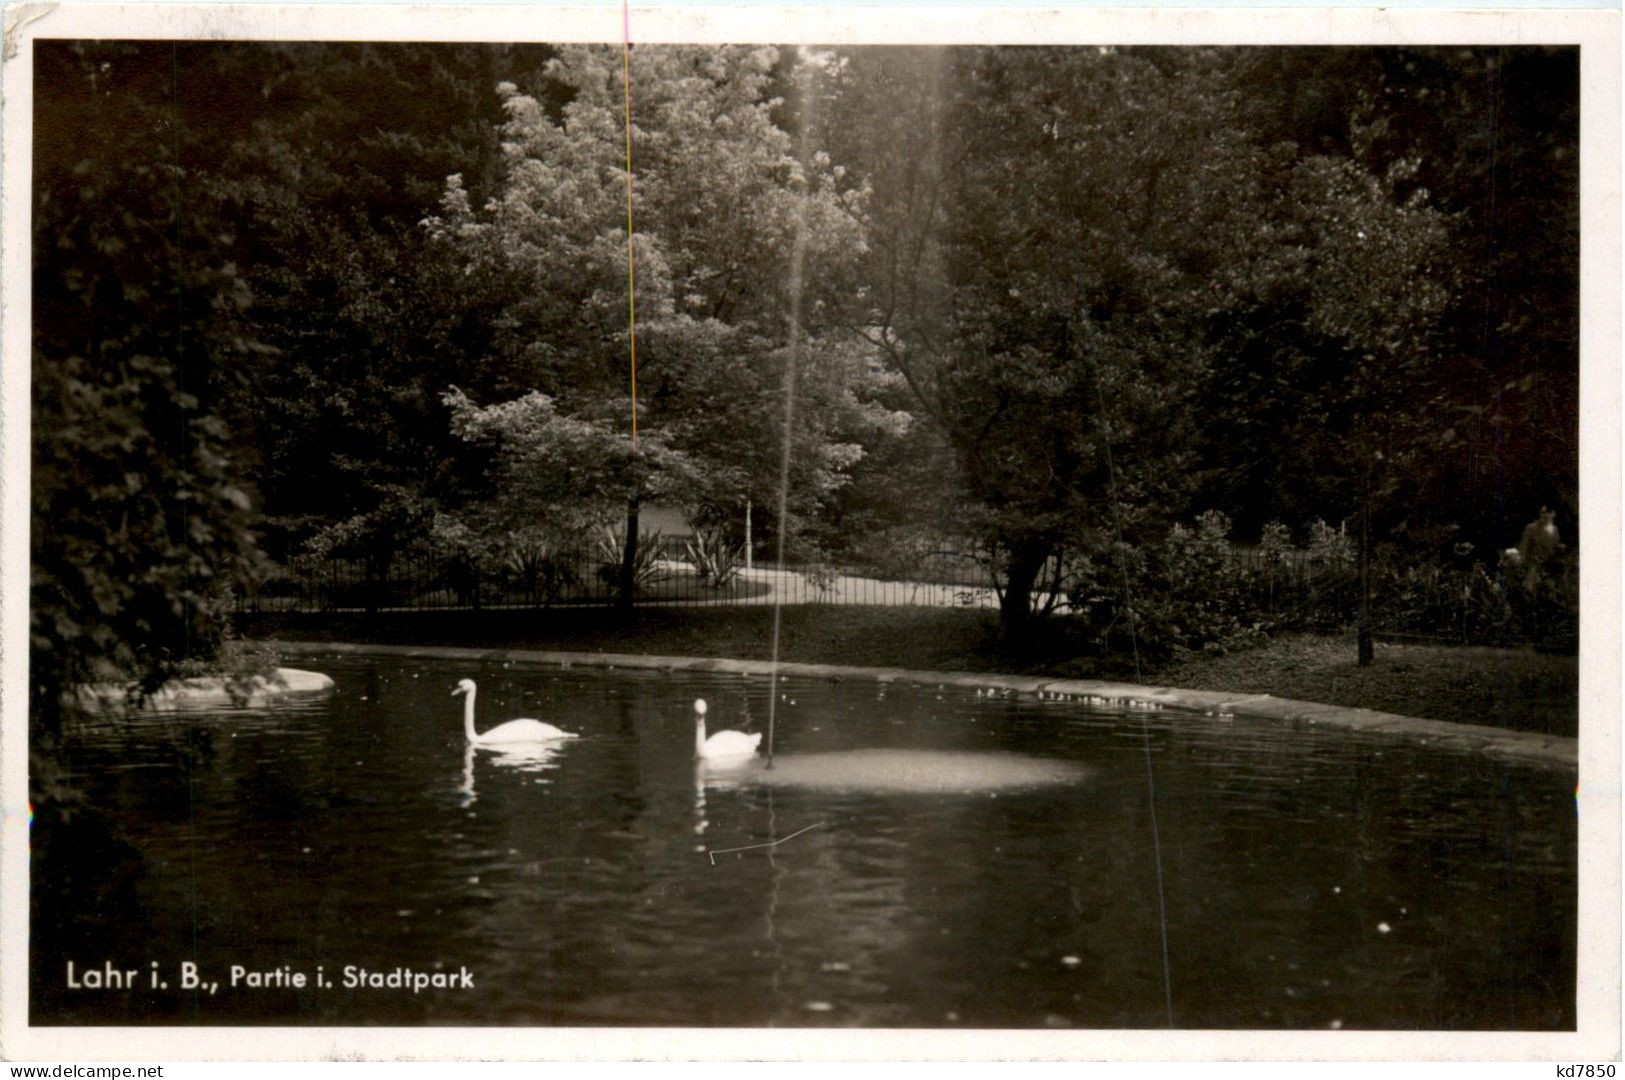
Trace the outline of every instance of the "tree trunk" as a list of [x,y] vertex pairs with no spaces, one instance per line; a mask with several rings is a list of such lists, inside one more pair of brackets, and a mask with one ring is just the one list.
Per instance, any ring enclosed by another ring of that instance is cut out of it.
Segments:
[[393,560],[392,553],[379,551],[375,549],[368,552],[364,560],[363,606],[365,618],[370,619],[376,616],[383,603],[388,587],[389,570]]
[[639,536],[639,496],[635,494],[629,498],[627,510],[626,531],[617,601],[617,607],[627,612],[631,609],[636,586],[635,569]]
[[1024,544],[1011,547],[1006,584],[1001,600],[1000,609],[1001,623],[1006,639],[1018,641],[1027,632],[1033,621],[1032,601],[1035,584],[1048,556],[1047,550],[1041,544]]

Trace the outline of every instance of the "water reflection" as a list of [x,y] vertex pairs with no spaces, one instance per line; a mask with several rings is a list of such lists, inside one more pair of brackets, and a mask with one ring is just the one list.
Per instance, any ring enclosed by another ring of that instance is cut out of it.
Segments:
[[459,791],[462,797],[460,805],[466,809],[477,801],[476,778],[476,760],[488,763],[494,771],[505,771],[524,777],[533,777],[533,783],[546,784],[547,780],[539,778],[541,774],[556,768],[563,744],[516,744],[465,745],[463,765],[463,782]]

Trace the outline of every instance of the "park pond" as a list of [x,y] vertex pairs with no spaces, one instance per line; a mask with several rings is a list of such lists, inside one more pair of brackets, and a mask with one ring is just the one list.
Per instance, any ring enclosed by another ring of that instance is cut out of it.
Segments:
[[[1168,711],[1129,710],[904,682],[780,680],[735,675],[336,655],[300,661],[335,678],[333,695],[272,710],[232,709],[74,721],[64,736],[62,781],[84,798],[74,835],[34,835],[31,1018],[34,1024],[842,1026],[1008,1028],[1572,1029],[1575,1023],[1576,823],[1573,769],[1510,763],[1382,737]],[[691,701],[706,697],[711,727],[764,731],[773,699],[777,768],[696,770]],[[580,735],[546,754],[468,748],[453,686],[476,678],[480,728],[516,716],[536,716]]]

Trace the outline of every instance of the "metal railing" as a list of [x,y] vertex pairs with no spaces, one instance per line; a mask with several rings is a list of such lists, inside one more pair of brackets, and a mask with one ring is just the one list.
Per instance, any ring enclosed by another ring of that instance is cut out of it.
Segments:
[[[614,606],[620,599],[621,565],[603,550],[548,552],[526,560],[476,559],[463,552],[436,552],[420,548],[394,557],[384,567],[358,559],[301,557],[237,599],[240,612],[352,613],[357,612],[581,608]],[[966,546],[947,542],[902,546],[876,557],[787,565],[741,560],[719,572],[695,560],[683,537],[655,538],[639,560],[632,602],[638,606],[854,605],[997,609],[999,598],[988,557]],[[1451,567],[1380,567],[1373,573],[1372,612],[1375,631],[1387,637],[1454,643],[1549,640],[1570,634],[1578,601],[1572,576],[1556,576],[1539,596],[1479,565]],[[1352,565],[1238,550],[1186,590],[1200,595],[1184,598],[1220,606],[1281,629],[1334,630],[1352,626],[1359,606],[1359,580]],[[1105,574],[1095,584],[1070,582],[1052,606],[1058,615],[1123,602],[1115,575]],[[1135,606],[1145,603],[1158,586],[1141,582]]]
[[[558,551],[522,559],[472,558],[464,553],[417,550],[396,555],[385,564],[360,559],[299,557],[238,597],[238,609],[247,612],[331,612],[579,607],[608,606],[619,602],[622,566],[601,551]],[[997,606],[984,562],[947,546],[912,554],[907,560],[776,563],[739,560],[720,569],[693,558],[682,538],[659,538],[639,557],[632,602],[639,605],[831,604],[958,607]]]

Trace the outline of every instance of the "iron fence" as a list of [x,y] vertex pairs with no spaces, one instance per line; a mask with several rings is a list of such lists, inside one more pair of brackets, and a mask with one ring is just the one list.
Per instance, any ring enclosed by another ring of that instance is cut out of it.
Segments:
[[[619,601],[622,566],[602,549],[533,553],[529,559],[473,558],[466,552],[416,548],[381,564],[358,559],[300,557],[238,598],[239,611],[300,613],[579,608],[610,607]],[[997,609],[999,596],[986,553],[952,542],[899,544],[862,558],[785,564],[741,560],[719,567],[697,556],[684,537],[654,537],[639,557],[632,602],[638,606],[854,605]],[[1455,643],[1565,640],[1575,634],[1578,599],[1572,570],[1556,575],[1537,594],[1479,564],[1452,566],[1375,566],[1372,577],[1372,629],[1384,637]],[[1316,562],[1300,555],[1237,549],[1178,593],[1152,579],[1130,584],[1136,609],[1150,602],[1206,605],[1279,629],[1338,630],[1354,625],[1361,588],[1352,564]],[[1123,582],[1103,570],[1090,579],[1064,578],[1059,586],[1040,590],[1040,600],[1057,614],[1100,614],[1124,603]]]
[[[387,560],[298,557],[238,597],[239,609],[246,612],[355,612],[553,608],[607,606],[619,602],[622,565],[602,551],[580,550],[548,552],[523,558],[472,558],[466,552],[414,549]],[[742,559],[719,567],[714,559],[697,558],[685,538],[661,537],[641,545],[631,602],[643,606],[684,606],[811,603],[892,606],[993,607],[998,603],[983,560],[950,546],[914,552],[905,560],[776,563]]]

